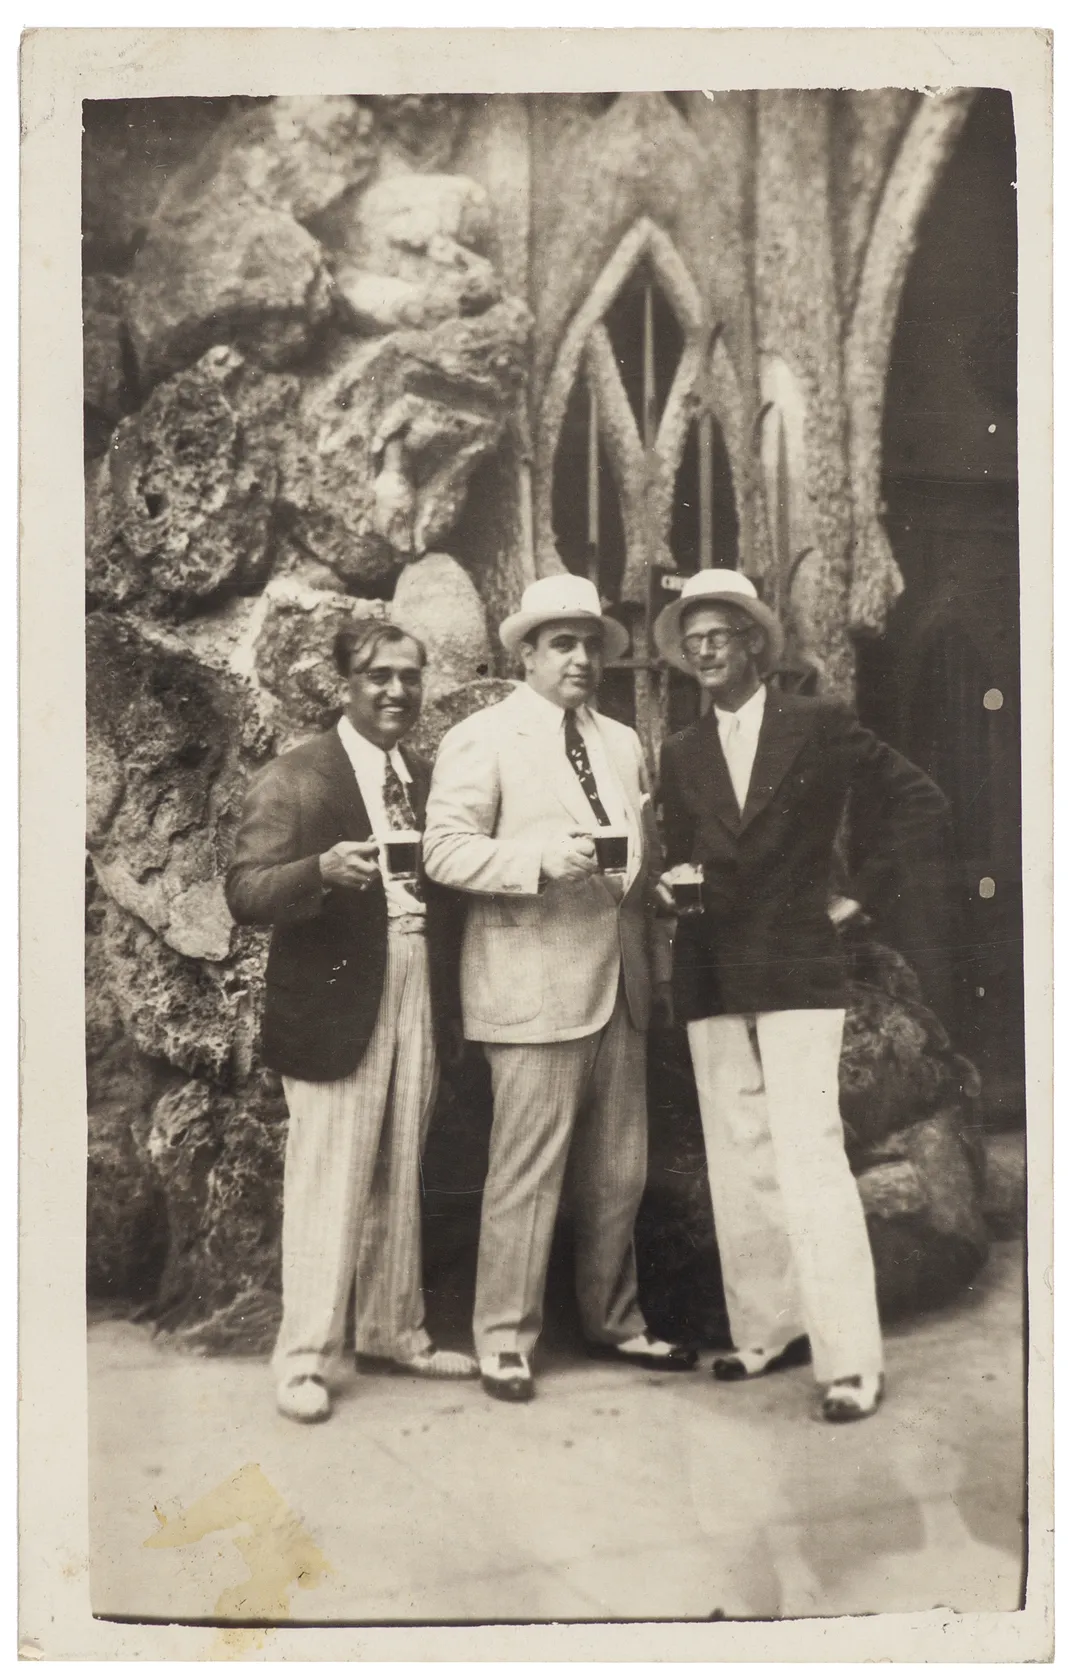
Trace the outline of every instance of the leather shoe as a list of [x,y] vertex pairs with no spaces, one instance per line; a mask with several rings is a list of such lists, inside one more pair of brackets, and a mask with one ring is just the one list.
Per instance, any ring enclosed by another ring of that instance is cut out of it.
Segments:
[[751,1379],[808,1363],[811,1357],[809,1340],[806,1335],[794,1339],[780,1349],[754,1348],[738,1350],[716,1358],[712,1366],[712,1373],[716,1380],[727,1382]]
[[416,1376],[427,1379],[473,1379],[478,1373],[477,1361],[470,1355],[430,1346],[407,1359],[399,1359],[357,1352],[355,1356],[355,1366],[359,1373],[371,1374],[384,1373]]
[[696,1364],[698,1355],[695,1348],[664,1342],[646,1330],[640,1334],[618,1344],[589,1343],[587,1347],[588,1356],[595,1359],[618,1361],[651,1370],[678,1372],[691,1370]]
[[483,1389],[491,1397],[509,1402],[527,1402],[535,1397],[535,1388],[528,1361],[522,1354],[515,1352],[504,1352],[486,1356],[480,1360],[480,1372]]
[[884,1394],[884,1378],[882,1374],[866,1376],[858,1375],[840,1379],[827,1386],[821,1404],[821,1412],[824,1420],[835,1423],[861,1420],[874,1414]]
[[312,1423],[328,1420],[333,1406],[325,1383],[321,1377],[309,1374],[287,1377],[278,1384],[276,1392],[277,1407],[280,1413],[297,1422]]

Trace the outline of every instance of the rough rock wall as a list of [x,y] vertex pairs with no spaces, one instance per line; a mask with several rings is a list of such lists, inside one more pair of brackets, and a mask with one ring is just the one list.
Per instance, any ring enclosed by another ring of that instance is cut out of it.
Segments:
[[492,216],[484,188],[451,168],[468,101],[334,98],[178,103],[170,126],[157,101],[116,111],[89,111],[86,179],[87,695],[90,877],[87,949],[91,1288],[129,1295],[151,1291],[153,1317],[210,1345],[262,1344],[277,1311],[278,1201],[285,1112],[277,1080],[258,1065],[256,1045],[266,936],[232,927],[221,884],[249,772],[325,722],[340,698],[328,651],[335,628],[354,615],[389,616],[421,635],[431,655],[421,743],[432,748],[447,725],[496,691],[485,607],[463,563],[446,551],[476,469],[496,456],[513,421],[526,369],[527,307],[505,291],[488,255]]
[[[505,692],[492,627],[515,603],[526,572],[522,466],[563,331],[624,232],[642,215],[667,228],[717,318],[742,408],[734,449],[749,569],[771,576],[780,509],[762,504],[755,418],[766,360],[801,401],[795,496],[811,551],[788,602],[797,640],[831,688],[852,688],[846,624],[850,521],[840,340],[876,201],[908,109],[901,95],[743,94],[482,100],[431,97],[126,102],[88,108],[85,186],[89,831],[87,946],[91,1288],[147,1300],[153,1318],[203,1347],[267,1346],[278,1311],[279,1190],[286,1115],[277,1081],[257,1063],[264,934],[231,926],[220,885],[249,772],[326,721],[340,695],[327,653],[334,630],[353,614],[390,615],[430,647],[426,705],[414,744],[430,753],[449,724]],[[875,1145],[912,1130],[911,1146],[869,1165],[877,1231],[896,1230],[901,1279],[908,1249],[941,1268],[931,1209],[952,1203],[969,1268],[983,1244],[958,1128],[964,1098],[940,1038],[887,989],[861,989],[842,1068],[847,1119]],[[475,1070],[445,1095],[436,1130],[444,1168],[466,1160],[468,1205],[477,1203],[487,1092]],[[666,1248],[694,1228],[678,1198],[660,1207],[658,1171],[643,1226],[653,1311],[676,1323],[682,1300],[657,1293],[675,1272]],[[681,1045],[660,1067],[656,1101],[689,1112]],[[689,1181],[702,1225],[705,1187],[678,1162],[666,1182]],[[912,1126],[934,1122],[950,1145],[930,1146]]]

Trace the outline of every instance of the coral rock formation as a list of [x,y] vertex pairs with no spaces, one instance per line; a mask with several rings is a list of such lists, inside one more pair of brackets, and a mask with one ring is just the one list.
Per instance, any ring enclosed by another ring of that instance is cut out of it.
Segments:
[[214,343],[234,341],[268,366],[280,366],[299,358],[332,311],[333,287],[320,242],[302,225],[370,174],[376,158],[371,115],[350,97],[276,100],[227,120],[201,152],[172,180],[161,200],[131,272],[130,332],[143,377],[150,382],[184,365]]
[[120,608],[136,603],[153,617],[185,616],[227,592],[247,592],[263,581],[270,561],[269,539],[279,480],[278,441],[273,435],[295,394],[291,380],[258,372],[234,348],[219,346],[208,351],[197,363],[158,386],[142,408],[121,422],[89,482],[87,580],[91,598],[99,605]]

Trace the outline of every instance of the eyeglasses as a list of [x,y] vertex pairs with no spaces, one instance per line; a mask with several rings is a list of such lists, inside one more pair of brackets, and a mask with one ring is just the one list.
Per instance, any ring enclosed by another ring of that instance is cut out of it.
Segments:
[[682,646],[685,652],[691,656],[697,656],[709,650],[724,651],[733,640],[752,634],[751,628],[716,628],[706,632],[687,635],[682,638]]

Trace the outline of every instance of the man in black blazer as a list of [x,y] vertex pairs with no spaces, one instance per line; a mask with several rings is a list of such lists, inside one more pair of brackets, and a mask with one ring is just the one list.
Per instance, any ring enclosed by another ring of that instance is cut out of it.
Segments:
[[345,709],[336,728],[311,739],[267,765],[250,784],[226,886],[228,905],[238,922],[272,926],[261,1046],[266,1063],[281,1072],[290,1118],[285,1166],[282,1256],[283,1316],[273,1360],[279,1410],[298,1421],[320,1421],[331,1415],[331,1381],[340,1355],[349,1293],[356,1282],[356,1346],[359,1368],[393,1369],[430,1377],[469,1377],[478,1369],[470,1356],[433,1347],[425,1330],[421,1275],[419,1161],[437,1086],[437,1039],[461,1030],[457,980],[460,918],[449,895],[419,874],[419,841],[429,780],[428,765],[399,745],[419,717],[425,652],[416,639],[376,618],[348,624],[335,638],[334,658],[345,686]]
[[[694,677],[713,704],[701,720],[665,743],[660,782],[669,893],[701,869],[700,914],[679,918],[674,949],[674,1013],[686,1022],[703,1123],[716,1230],[735,1352],[714,1362],[715,1377],[741,1380],[807,1360],[809,1347],[827,1421],[848,1421],[871,1415],[883,1395],[883,1360],[871,1257],[860,1199],[845,1154],[837,1086],[847,983],[835,925],[871,904],[907,852],[946,819],[947,801],[925,774],[866,730],[836,700],[780,693],[762,679],[776,667],[784,643],[778,622],[743,574],[709,569],[688,580],[680,597],[660,614],[654,633],[662,656]],[[836,880],[838,832],[847,807],[865,817],[872,847],[845,891]]]

